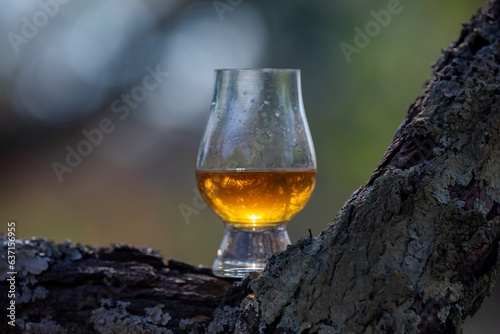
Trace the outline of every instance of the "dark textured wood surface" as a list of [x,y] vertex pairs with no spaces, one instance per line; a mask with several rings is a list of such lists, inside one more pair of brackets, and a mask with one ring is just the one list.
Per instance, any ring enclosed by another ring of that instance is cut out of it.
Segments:
[[[165,327],[173,329],[177,332],[184,332],[178,329],[180,320],[191,320],[190,328],[203,329],[210,320],[214,310],[221,302],[226,290],[231,286],[232,281],[217,278],[213,276],[210,269],[194,267],[180,262],[170,261],[165,265],[157,253],[148,249],[137,249],[122,244],[104,248],[96,248],[77,246],[81,259],[72,259],[64,255],[48,256],[38,249],[40,243],[44,249],[50,243],[54,248],[64,244],[54,244],[49,240],[28,241],[18,240],[17,252],[22,252],[23,244],[34,244],[31,248],[37,254],[33,256],[49,258],[49,267],[38,275],[17,275],[17,285],[19,293],[15,318],[36,322],[43,318],[50,318],[70,332],[95,333],[94,326],[90,321],[91,312],[101,306],[101,298],[109,299],[112,307],[116,301],[127,302],[126,311],[132,315],[145,316],[145,308],[153,308],[161,303],[163,314],[168,313],[171,318]],[[0,306],[2,319],[0,326],[0,333],[17,332],[13,327],[7,325],[5,311],[8,305],[6,281],[0,281]],[[29,302],[21,303],[22,297],[27,295],[29,290],[32,295],[37,287],[42,287],[46,290],[44,298],[36,299]],[[23,291],[21,285],[27,285],[27,289]],[[23,328],[18,325],[17,330]]]

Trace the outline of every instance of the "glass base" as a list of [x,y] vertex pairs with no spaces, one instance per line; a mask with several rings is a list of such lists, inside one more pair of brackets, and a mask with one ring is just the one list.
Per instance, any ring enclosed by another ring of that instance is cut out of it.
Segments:
[[226,228],[225,233],[212,268],[215,276],[222,277],[244,278],[248,273],[262,271],[265,267],[267,258],[272,254],[279,251],[285,250],[290,241],[286,228],[286,223],[280,226],[267,229],[252,230],[246,229],[237,229],[226,223]]

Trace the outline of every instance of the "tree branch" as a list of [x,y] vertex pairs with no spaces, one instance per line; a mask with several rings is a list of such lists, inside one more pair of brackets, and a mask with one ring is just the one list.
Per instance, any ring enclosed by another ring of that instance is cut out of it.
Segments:
[[235,326],[225,331],[254,332],[396,333],[460,333],[463,319],[475,313],[497,279],[500,263],[498,258],[500,234],[500,148],[499,59],[499,24],[500,2],[491,0],[464,28],[459,39],[443,51],[443,56],[433,65],[434,75],[427,83],[423,94],[411,105],[406,118],[396,133],[390,146],[369,181],[354,194],[337,215],[329,228],[316,238],[304,238],[286,251],[272,256],[263,275],[250,284],[254,291],[238,308]]
[[[263,275],[236,282],[213,277],[209,271],[171,261],[165,266],[157,254],[149,249],[139,250],[126,246],[94,248],[68,243],[57,244],[41,239],[20,242],[16,245],[19,265],[16,284],[18,326],[14,328],[1,324],[0,332],[14,332],[21,328],[26,332],[61,332],[65,331],[139,333],[199,332],[228,333],[460,333],[463,320],[476,312],[496,281],[500,267],[499,252],[500,230],[500,104],[498,100],[500,72],[500,1],[492,0],[465,25],[458,40],[443,51],[443,55],[433,66],[434,74],[425,87],[423,94],[413,103],[380,163],[367,183],[355,192],[336,216],[330,226],[317,237],[305,237],[285,251],[271,256]],[[4,297],[10,288],[3,260],[0,264],[0,292]],[[9,301],[2,297],[0,304],[1,312],[5,312]],[[7,248],[4,236],[0,239],[3,259]]]
[[[16,312],[17,326],[13,327],[3,320],[0,323],[0,333],[14,332],[57,333],[73,332],[82,333],[108,333],[119,328],[119,332],[141,333],[149,330],[153,333],[167,333],[169,329],[183,328],[182,332],[203,329],[209,321],[214,309],[219,305],[226,291],[234,280],[225,280],[214,277],[209,269],[195,267],[174,261],[170,261],[165,265],[158,253],[150,249],[138,249],[125,245],[115,245],[104,248],[94,248],[68,242],[58,243],[43,239],[18,240],[16,244],[16,274],[10,276],[6,261],[0,262],[0,307],[2,319],[8,319],[5,313],[10,301],[7,297],[10,284],[5,279],[14,275],[16,283]],[[6,236],[0,236],[0,243],[2,247],[2,261],[9,241]]]

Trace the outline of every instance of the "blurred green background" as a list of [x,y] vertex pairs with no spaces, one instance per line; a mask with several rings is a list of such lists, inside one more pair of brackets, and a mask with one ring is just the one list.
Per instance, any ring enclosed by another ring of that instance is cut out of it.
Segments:
[[[316,236],[325,228],[353,191],[366,182],[383,154],[409,106],[420,93],[426,80],[431,74],[430,64],[440,56],[440,51],[458,37],[461,27],[484,2],[475,0],[461,1],[360,0],[342,1],[260,1],[238,0],[203,1],[117,0],[70,1],[66,0],[24,1],[3,0],[0,15],[0,214],[0,232],[6,233],[8,220],[16,220],[18,238],[46,237],[59,241],[67,239],[87,244],[102,245],[117,242],[160,249],[163,256],[196,265],[211,265],[223,233],[223,226],[217,217],[200,203],[195,189],[194,162],[210,104],[214,68],[276,67],[301,69],[305,108],[316,149],[318,164],[317,187],[307,206],[288,224],[292,243],[308,233],[309,227]],[[495,333],[500,325],[493,312],[500,295],[496,290],[478,315],[467,323],[466,333]],[[356,27],[364,31],[368,23],[370,39],[347,58],[341,49],[342,42],[355,46]],[[68,151],[79,149],[87,155],[79,161],[72,158],[73,168],[66,162]],[[389,6],[393,13],[374,25],[375,17]],[[89,147],[82,143],[89,132],[94,134],[95,145]],[[108,131],[101,137],[94,132],[105,120]]]

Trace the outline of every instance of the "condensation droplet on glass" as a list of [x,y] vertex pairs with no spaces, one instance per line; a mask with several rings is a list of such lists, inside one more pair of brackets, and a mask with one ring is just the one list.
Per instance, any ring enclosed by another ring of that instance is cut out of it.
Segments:
[[265,106],[263,105],[270,105],[270,102],[266,100],[262,101],[264,102],[259,106],[259,109],[261,109]]

